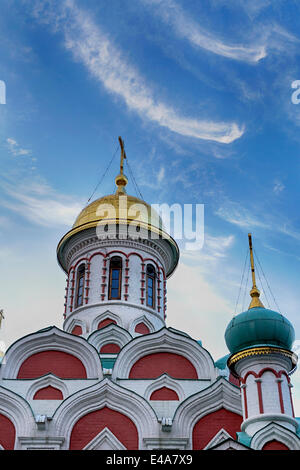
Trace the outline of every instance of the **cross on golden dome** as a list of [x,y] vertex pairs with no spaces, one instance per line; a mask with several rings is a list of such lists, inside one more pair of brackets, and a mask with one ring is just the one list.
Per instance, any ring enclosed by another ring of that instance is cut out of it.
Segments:
[[127,178],[124,174],[123,167],[124,169],[124,159],[127,159],[124,147],[124,142],[121,137],[119,137],[119,141],[121,150],[120,161],[120,172],[115,179],[115,182],[117,186],[116,194],[125,193],[126,193],[125,188],[128,182]]
[[260,307],[264,308],[264,306],[260,300],[259,298],[260,294],[260,292],[257,287],[256,285],[255,270],[253,254],[252,241],[252,237],[250,232],[248,235],[249,242],[250,258],[252,277],[252,288],[250,292],[250,295],[252,298],[251,302],[248,308],[249,309],[256,307]]

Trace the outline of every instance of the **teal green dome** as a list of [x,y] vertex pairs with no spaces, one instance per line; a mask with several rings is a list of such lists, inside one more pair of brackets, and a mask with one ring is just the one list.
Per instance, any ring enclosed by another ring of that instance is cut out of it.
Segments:
[[246,311],[241,313],[233,318],[228,325],[225,334],[225,340],[229,351],[233,354],[245,349],[260,346],[273,346],[289,350],[290,351],[295,338],[295,333],[292,324],[282,315],[272,310],[261,307],[253,307]]
[[227,365],[227,361],[230,356],[230,354],[228,354],[218,359],[215,363],[215,367],[216,367],[221,370],[226,369]]

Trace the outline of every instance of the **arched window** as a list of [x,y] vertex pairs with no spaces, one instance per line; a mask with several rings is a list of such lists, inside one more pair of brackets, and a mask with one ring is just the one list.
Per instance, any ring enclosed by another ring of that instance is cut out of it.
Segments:
[[77,274],[76,294],[76,307],[78,307],[83,305],[84,287],[85,266],[86,265],[82,264],[78,267]]
[[154,267],[148,263],[146,271],[146,302],[147,306],[154,308],[155,308],[155,283],[156,273]]
[[121,289],[122,267],[122,261],[121,257],[113,257],[110,262],[109,288],[109,294],[108,298],[111,300],[116,299],[121,299]]

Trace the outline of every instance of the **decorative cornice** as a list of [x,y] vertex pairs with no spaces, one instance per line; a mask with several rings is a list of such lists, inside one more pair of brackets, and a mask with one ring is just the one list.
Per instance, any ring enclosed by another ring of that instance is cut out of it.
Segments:
[[294,366],[296,365],[298,358],[294,352],[280,348],[268,346],[261,346],[259,347],[249,348],[238,352],[230,356],[227,362],[229,368],[231,368],[239,361],[247,357],[252,356],[265,355],[276,354],[280,354],[284,356],[289,358]]
[[153,438],[145,437],[143,440],[147,449],[174,449],[185,450],[187,447],[189,443],[189,439],[184,437],[174,437],[170,438],[170,437],[166,438],[158,437]]
[[[141,249],[152,256],[156,256],[160,263],[166,268],[171,266],[173,262],[173,253],[169,246],[165,244],[163,239],[154,239],[142,238],[138,239],[130,238],[99,239],[95,233],[95,229],[88,229],[73,236],[68,242],[67,246],[64,247],[66,265],[69,266],[73,263],[75,257],[82,256],[88,256],[88,250],[102,249],[104,257],[108,249],[117,245],[125,246],[131,249]],[[172,275],[170,271],[168,275]]]
[[22,436],[18,438],[22,451],[23,450],[59,450],[64,442],[64,437],[52,437],[54,436],[40,437],[35,436],[29,437],[24,437]]
[[82,235],[87,235],[81,232],[81,236],[76,239],[71,246],[66,257],[67,264],[69,265],[74,262],[74,257],[85,255],[88,250],[95,249],[104,249],[119,246],[123,246],[132,249],[141,249],[152,256],[156,256],[160,255],[161,259],[159,261],[166,265],[171,262],[170,256],[164,248],[160,245],[159,240],[152,241],[148,239],[135,240],[131,239],[110,239],[100,240],[97,236],[91,235],[82,240]]
[[[122,306],[134,308],[134,309],[144,311],[148,314],[155,317],[161,321],[163,327],[164,323],[163,318],[159,314],[149,307],[143,305],[130,303],[125,301],[102,301],[104,302],[91,303],[77,308],[72,311],[67,317],[64,322],[63,327],[64,331],[69,331],[70,327],[70,320],[79,317],[75,316],[82,312],[84,313],[88,309],[101,307],[104,307],[108,309],[112,308],[112,309],[116,306]],[[118,323],[122,326],[121,322],[121,318],[122,317],[118,316]],[[102,312],[99,317],[103,315]],[[98,315],[97,318],[98,320]],[[93,325],[92,328],[93,330]]]

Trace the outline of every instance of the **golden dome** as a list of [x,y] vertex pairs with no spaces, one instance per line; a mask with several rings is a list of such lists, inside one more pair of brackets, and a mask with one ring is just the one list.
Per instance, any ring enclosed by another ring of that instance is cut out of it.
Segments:
[[116,193],[116,194],[107,195],[94,201],[83,209],[76,219],[71,231],[80,231],[101,224],[101,225],[114,224],[128,224],[137,225],[155,232],[158,232],[162,230],[162,223],[161,219],[155,211],[144,201],[136,197],[124,193],[120,194]]
[[65,272],[67,268],[64,253],[64,249],[67,243],[74,235],[91,228],[96,228],[98,237],[100,232],[97,230],[100,228],[104,238],[109,238],[102,232],[109,231],[110,226],[119,227],[119,233],[123,233],[120,227],[134,227],[135,237],[146,238],[145,233],[151,240],[151,234],[155,234],[154,238],[165,239],[172,253],[172,261],[167,273],[168,277],[173,272],[178,262],[179,256],[179,250],[175,241],[163,229],[162,220],[154,209],[144,201],[136,197],[126,194],[125,187],[128,181],[123,172],[123,158],[127,158],[124,151],[123,141],[119,138],[122,151],[121,158],[120,172],[115,179],[117,187],[116,193],[99,198],[88,205],[82,210],[76,219],[72,228],[61,240],[58,245],[57,251],[58,261]]

